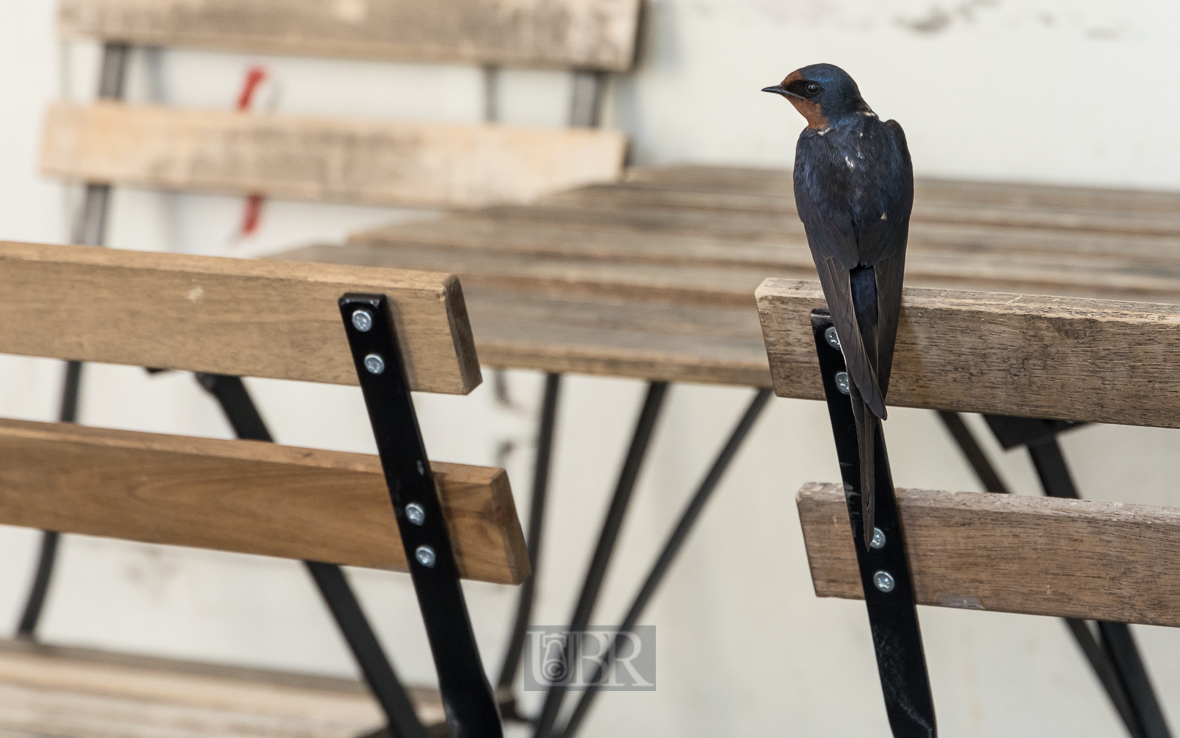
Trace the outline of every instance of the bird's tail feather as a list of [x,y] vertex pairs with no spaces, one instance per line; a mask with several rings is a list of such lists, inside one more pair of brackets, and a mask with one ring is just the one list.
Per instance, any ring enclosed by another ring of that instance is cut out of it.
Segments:
[[867,549],[870,545],[873,535],[875,520],[875,436],[878,421],[854,387],[851,393],[851,400],[858,442],[858,451],[860,471],[860,490],[864,541]]

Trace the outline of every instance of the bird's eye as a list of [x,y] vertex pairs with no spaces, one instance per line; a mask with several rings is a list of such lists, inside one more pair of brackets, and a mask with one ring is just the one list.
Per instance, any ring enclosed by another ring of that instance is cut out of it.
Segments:
[[813,95],[817,94],[821,91],[821,87],[817,82],[811,82],[806,85],[805,89],[808,94]]

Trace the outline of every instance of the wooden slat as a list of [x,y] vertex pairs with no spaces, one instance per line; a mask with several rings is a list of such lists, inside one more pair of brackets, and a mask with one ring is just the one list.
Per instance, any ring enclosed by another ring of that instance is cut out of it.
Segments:
[[[413,222],[352,235],[345,251],[320,254],[332,262],[446,270],[459,274],[465,284],[473,285],[482,280],[534,280],[538,285],[560,281],[610,292],[628,292],[638,300],[656,294],[704,303],[748,304],[749,297],[764,277],[809,278],[814,275],[813,261],[802,232],[794,233],[797,221],[778,232],[770,228],[778,218],[676,212],[580,211],[548,206],[532,206],[452,214],[439,221]],[[985,228],[926,224],[925,229],[915,226],[907,261],[906,283],[918,286],[1180,302],[1180,239],[1133,237],[1113,240],[1094,235],[1065,237],[1043,232],[1016,232],[1003,239],[988,235]]]
[[624,71],[633,64],[640,0],[395,0],[179,0],[61,0],[60,27],[65,36],[85,36],[141,44],[239,50],[245,51],[419,61],[594,69]]
[[[378,706],[363,683],[353,680],[113,653],[79,648],[41,645],[22,641],[0,641],[0,734],[7,736],[84,736],[88,738],[144,738],[162,736],[175,738],[350,738],[371,732],[384,722]],[[445,712],[434,690],[411,689],[411,696],[422,719],[429,724],[443,722]]]
[[[1180,307],[1172,305],[910,288],[905,293],[888,402],[894,405],[1019,416],[1180,428],[1180,387],[1173,379],[1180,357]],[[809,312],[826,306],[818,283],[769,279],[757,290],[758,305],[776,391],[781,396],[823,399]]]
[[[386,484],[377,456],[294,448],[258,442],[217,440],[115,431],[59,424],[0,420],[0,523],[19,526],[140,541],[405,571],[406,562]],[[507,477],[502,469],[435,463],[434,469],[461,576],[490,582],[518,583],[528,576],[529,564]]]
[[614,180],[621,170],[626,142],[618,131],[586,129],[530,129],[491,125],[430,124],[299,117],[100,103],[92,106],[55,105],[49,111],[42,151],[42,170],[50,176],[148,187],[235,194],[256,193],[279,198],[376,204],[475,206],[497,203],[524,203],[556,191],[590,183]]
[[[1180,565],[1180,510],[1153,506],[979,493],[897,490],[898,502],[917,603],[938,606],[1180,627],[1180,579],[1174,575]],[[842,486],[812,483],[802,487],[797,500],[816,595],[821,597],[864,598]]]
[[390,299],[412,388],[421,391],[466,394],[481,382],[478,364],[458,280],[443,274],[275,262],[0,242],[0,353],[205,372],[356,385],[355,369],[336,301],[347,292],[385,293]]

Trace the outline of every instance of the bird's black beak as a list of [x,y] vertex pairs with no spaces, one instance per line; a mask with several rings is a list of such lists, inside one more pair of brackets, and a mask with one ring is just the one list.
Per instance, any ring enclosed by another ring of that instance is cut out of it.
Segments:
[[764,92],[777,94],[789,98],[799,98],[800,96],[790,91],[784,86],[782,84],[764,88],[761,90]]

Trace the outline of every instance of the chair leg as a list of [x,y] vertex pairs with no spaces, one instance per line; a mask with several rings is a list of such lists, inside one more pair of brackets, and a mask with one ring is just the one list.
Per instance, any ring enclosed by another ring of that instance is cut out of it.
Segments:
[[846,366],[837,342],[826,337],[833,324],[827,310],[815,310],[811,316],[815,342],[845,490],[850,519],[887,713],[893,734],[897,738],[933,738],[937,735],[934,708],[907,558],[897,512],[892,479],[882,431],[875,432],[876,484],[876,523],[871,548],[865,545],[860,495],[860,467],[855,424],[850,401],[839,387],[846,384]]
[[[428,733],[418,717],[407,691],[401,683],[374,632],[341,568],[333,564],[309,561],[304,563],[331,613],[366,681],[388,720],[383,734],[389,738],[428,738]],[[214,397],[239,438],[273,443],[273,438],[241,378],[220,375],[198,374],[197,378],[202,387]]]
[[534,473],[533,491],[530,506],[527,542],[532,574],[522,585],[512,629],[497,683],[497,687],[502,710],[507,706],[513,712],[505,718],[522,720],[516,712],[516,700],[512,697],[523,651],[527,628],[531,621],[536,595],[544,521],[561,379],[561,374],[549,373],[546,377],[544,394],[540,419]]
[[[1121,623],[1098,622],[1097,626],[1101,637],[1100,641],[1114,667],[1132,711],[1133,719],[1125,722],[1132,735],[1141,735],[1145,738],[1170,738],[1170,733],[1142,658],[1127,624]],[[1061,498],[1081,499],[1055,435],[1047,439],[1027,446],[1046,496]]]
[[387,296],[376,294],[348,294],[338,300],[357,376],[364,397],[412,579],[434,659],[447,720],[455,738],[502,738],[503,732],[499,710],[476,643],[439,497],[418,424]]
[[[1143,722],[1128,696],[1122,675],[1112,660],[1112,655],[1106,644],[1110,639],[1099,640],[1101,633],[1096,634],[1085,620],[1066,618],[1065,623],[1104,689],[1132,738],[1140,738],[1145,735],[1142,728]],[[977,440],[958,413],[940,411],[939,416],[958,445],[987,492],[1006,494],[1011,492],[1001,479]],[[1034,429],[1039,437],[1046,428],[1038,420],[1039,425]],[[1013,419],[1005,419],[1003,428],[1011,431]],[[1006,440],[1013,441],[1018,440],[1013,436],[1005,436]],[[1029,440],[1031,436],[1025,435],[1023,440]]]
[[[47,531],[43,533],[35,576],[18,627],[17,637],[34,640],[55,564],[60,536],[58,532]],[[71,234],[73,242],[80,245],[103,246],[105,242],[106,221],[109,210],[110,185],[90,183],[86,187],[83,204]],[[103,48],[98,87],[98,98],[108,100],[117,100],[123,97],[126,69],[131,47],[123,43],[106,43]],[[61,408],[59,422],[76,422],[82,366],[81,362],[68,362],[63,388]]]

